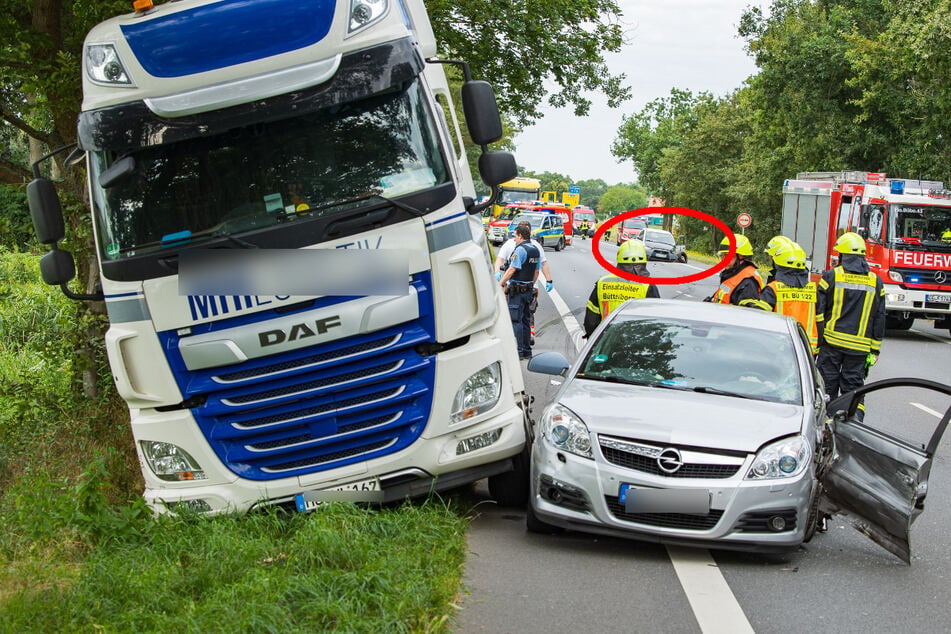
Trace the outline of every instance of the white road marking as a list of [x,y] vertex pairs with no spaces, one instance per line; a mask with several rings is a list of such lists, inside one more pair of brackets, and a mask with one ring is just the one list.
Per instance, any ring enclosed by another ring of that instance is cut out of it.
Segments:
[[[709,552],[702,549],[685,549],[668,545],[667,552],[700,628],[706,634],[742,634],[754,631],[736,598]],[[549,294],[565,325],[571,339],[579,351],[584,345],[583,330],[568,306],[554,288]]]
[[667,551],[702,632],[709,634],[721,633],[728,634],[754,632],[747,618],[709,552],[701,549],[691,549],[668,546]]
[[911,405],[939,419],[941,419],[943,415],[940,413],[924,405],[914,402],[910,402]]

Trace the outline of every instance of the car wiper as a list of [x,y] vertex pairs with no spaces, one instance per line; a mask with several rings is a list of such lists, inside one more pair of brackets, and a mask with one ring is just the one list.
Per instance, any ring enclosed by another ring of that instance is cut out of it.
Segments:
[[582,373],[578,373],[575,378],[585,378],[585,379],[630,385],[685,391],[690,391],[692,388],[683,385],[661,382],[654,380],[647,380],[629,379],[617,376],[610,375],[606,376],[600,375],[589,375]]
[[350,234],[382,225],[386,220],[392,210],[387,207],[391,207],[405,211],[415,217],[423,217],[425,212],[400,201],[384,197],[372,191],[345,200],[332,202],[311,209],[310,212],[317,211],[346,204],[350,204],[366,200],[374,202],[343,213],[329,224],[325,232],[328,237],[332,237],[343,234]]
[[763,400],[763,399],[740,393],[729,391],[707,386],[695,386],[697,387],[687,388],[696,392],[734,397],[753,400]]

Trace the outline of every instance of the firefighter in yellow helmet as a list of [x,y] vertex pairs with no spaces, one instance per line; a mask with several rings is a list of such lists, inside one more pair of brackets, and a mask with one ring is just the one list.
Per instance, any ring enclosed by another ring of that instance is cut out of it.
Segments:
[[946,228],[943,232],[940,239],[943,243],[951,244],[951,228]]
[[[832,248],[840,254],[840,264],[825,272],[819,282],[816,311],[819,349],[817,365],[825,384],[826,391],[832,399],[864,385],[867,369],[877,361],[885,331],[885,291],[881,279],[871,271],[865,257],[867,244],[861,236],[853,232],[845,232],[839,238]],[[860,404],[858,416],[863,417],[864,405]]]
[[[585,337],[589,337],[608,314],[628,299],[651,298],[660,298],[656,285],[636,282],[609,273],[598,280],[588,299],[584,323]],[[646,248],[639,240],[627,240],[621,244],[617,256],[617,267],[623,271],[635,274],[642,277],[648,277]]]
[[764,252],[770,257],[772,264],[766,282],[767,286],[774,278],[775,280],[776,270],[775,255],[778,249],[779,249],[790,244],[795,244],[791,239],[781,235],[776,235],[768,241]]
[[818,353],[818,332],[816,322],[817,285],[811,281],[806,265],[807,257],[803,247],[787,238],[783,238],[784,242],[772,246],[772,253],[770,253],[772,240],[768,243],[766,251],[770,255],[774,265],[771,277],[760,296],[761,301],[769,305],[772,311],[795,318],[803,327],[808,336],[813,354]]
[[[752,259],[753,253],[752,245],[747,237],[743,235],[736,235],[736,252],[732,262],[720,274],[720,285],[713,295],[703,300],[715,303],[729,304],[771,310],[769,306],[760,300],[760,293],[764,287],[764,283],[758,272],[757,267]],[[721,241],[718,254],[721,258],[729,252],[729,241],[726,237]]]

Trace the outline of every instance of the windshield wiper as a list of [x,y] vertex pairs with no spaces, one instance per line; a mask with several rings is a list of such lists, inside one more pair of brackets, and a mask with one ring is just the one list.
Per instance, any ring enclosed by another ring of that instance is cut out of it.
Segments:
[[688,388],[695,392],[727,396],[753,400],[764,400],[764,399],[755,397],[745,394],[729,391],[707,386],[696,386],[698,387]]

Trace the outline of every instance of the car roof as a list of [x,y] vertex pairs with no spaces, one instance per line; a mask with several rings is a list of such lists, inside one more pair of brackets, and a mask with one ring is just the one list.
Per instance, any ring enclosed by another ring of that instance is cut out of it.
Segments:
[[648,228],[646,231],[649,233],[659,234],[663,234],[669,236],[673,237],[672,236],[671,232],[665,230]]
[[[747,308],[721,304],[683,300],[647,298],[627,302],[610,314],[609,321],[623,320],[629,318],[679,319],[729,325],[740,325],[761,330],[786,333],[790,331],[789,318],[779,314],[752,308]],[[769,350],[760,352],[768,354]]]

